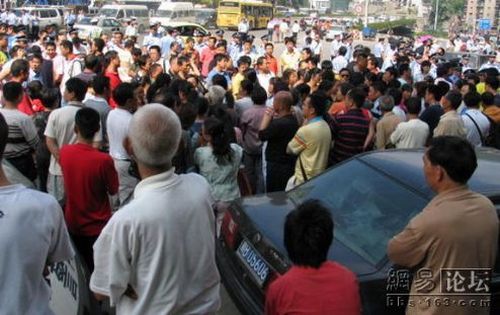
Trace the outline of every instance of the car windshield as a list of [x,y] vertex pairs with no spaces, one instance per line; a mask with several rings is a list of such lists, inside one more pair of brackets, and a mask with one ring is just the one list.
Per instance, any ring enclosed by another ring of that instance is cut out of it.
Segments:
[[412,217],[424,208],[428,200],[362,162],[358,160],[353,160],[348,163],[343,164],[287,193],[296,205],[308,199],[319,199],[330,209],[335,223],[335,228],[334,232],[336,240],[342,243],[375,266],[385,258],[387,242],[404,228]]
[[213,16],[214,13],[210,11],[196,11],[195,14],[196,18],[208,18],[212,16]]
[[156,14],[156,16],[161,17],[166,17],[168,18],[172,16],[173,12],[172,10],[158,10]]
[[78,23],[78,24],[85,25],[92,25],[91,20],[92,22],[92,19],[88,17],[85,17],[81,19]]
[[117,13],[117,9],[102,8],[99,13],[99,15],[103,16],[112,17],[116,17]]

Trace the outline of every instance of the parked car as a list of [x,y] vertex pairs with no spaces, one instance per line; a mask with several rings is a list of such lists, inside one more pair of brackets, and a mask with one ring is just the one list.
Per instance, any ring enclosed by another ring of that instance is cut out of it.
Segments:
[[339,26],[333,26],[326,32],[326,36],[325,37],[326,41],[333,41],[333,40],[337,34],[342,36],[344,29],[342,26],[338,25]]
[[[330,210],[335,221],[335,238],[329,253],[328,259],[337,261],[352,270],[358,278],[364,315],[404,314],[404,305],[387,306],[386,286],[388,273],[393,266],[386,255],[386,247],[389,239],[400,232],[416,214],[424,208],[434,195],[426,182],[423,172],[423,150],[390,150],[363,154],[346,161],[288,192],[281,192],[240,199],[232,203],[223,220],[220,237],[217,241],[217,260],[223,283],[235,303],[243,314],[263,314],[266,288],[280,275],[285,273],[291,266],[291,262],[287,256],[283,239],[283,227],[287,214],[307,199],[318,199]],[[468,184],[470,188],[490,198],[500,214],[500,150],[478,150],[478,167]],[[500,314],[499,296],[500,292],[500,265],[497,258],[497,264],[493,273],[490,289],[491,293],[491,314]]]
[[362,35],[363,39],[368,40],[374,40],[376,36],[376,32],[377,33],[375,29],[368,27],[364,27],[362,31]]
[[78,23],[74,25],[74,28],[78,30],[80,38],[95,38],[99,37],[103,34],[111,35],[115,31],[119,31],[124,32],[125,28],[117,19],[113,18],[89,17],[83,17]]
[[179,35],[183,40],[184,41],[189,37],[193,37],[195,31],[197,31],[202,34],[205,35],[209,33],[207,29],[200,25],[195,23],[183,22],[168,22],[170,23],[162,24],[163,27],[167,27],[172,28],[177,31]]
[[33,16],[37,17],[39,20],[39,25],[40,29],[42,29],[49,25],[54,25],[60,27],[64,25],[64,20],[63,13],[62,9],[54,7],[48,6],[28,6],[26,7],[14,8],[13,11],[19,19],[21,16],[23,11],[27,11]]
[[149,13],[148,7],[144,5],[113,4],[106,5],[102,6],[97,15],[100,17],[105,17],[114,18],[121,22],[135,18],[138,24],[138,32],[142,33],[148,28],[150,24]]

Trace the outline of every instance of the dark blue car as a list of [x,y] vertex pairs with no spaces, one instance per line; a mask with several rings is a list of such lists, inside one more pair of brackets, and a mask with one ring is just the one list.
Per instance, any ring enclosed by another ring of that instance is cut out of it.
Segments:
[[[434,196],[425,180],[423,172],[423,150],[393,150],[373,152],[357,156],[328,170],[324,173],[289,192],[282,192],[241,199],[233,203],[223,220],[221,235],[217,243],[217,259],[223,282],[232,298],[243,314],[263,314],[265,290],[274,279],[288,270],[291,264],[286,254],[283,239],[283,228],[286,215],[306,199],[319,199],[330,209],[335,222],[335,238],[328,258],[337,261],[351,269],[358,277],[363,310],[363,314],[404,314],[406,299],[389,299],[387,294],[388,276],[393,267],[386,254],[388,240],[401,231],[414,216],[421,211]],[[490,198],[500,215],[500,150],[478,150],[478,167],[469,183],[470,188]],[[500,267],[498,261],[491,280],[491,314],[500,314],[499,296],[500,292]]]

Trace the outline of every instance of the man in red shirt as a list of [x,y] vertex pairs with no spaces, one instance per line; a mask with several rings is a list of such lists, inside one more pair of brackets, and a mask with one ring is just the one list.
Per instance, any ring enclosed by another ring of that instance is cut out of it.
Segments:
[[[109,51],[104,55],[106,67],[104,75],[109,78],[110,82],[110,87],[109,91],[114,91],[116,87],[122,83],[118,73],[118,69],[120,66],[120,59],[118,53],[115,51]],[[117,104],[111,94],[107,102],[112,108],[116,108]]]
[[75,116],[75,132],[77,136],[77,144],[63,146],[60,152],[60,164],[62,169],[67,200],[65,206],[65,220],[78,252],[82,255],[90,270],[93,271],[93,253],[92,246],[111,216],[111,210],[109,196],[118,193],[118,178],[112,158],[107,154],[100,152],[92,146],[94,136],[100,129],[100,117],[98,112],[91,108],[83,108],[78,110]]
[[309,200],[287,215],[285,224],[284,239],[286,249],[294,265],[288,272],[273,282],[267,290],[265,311],[267,315],[294,314],[301,314],[322,315],[327,314],[360,315],[361,309],[358,285],[355,274],[340,264],[327,260],[328,251],[333,239],[333,221],[328,210],[315,200]]
[[216,53],[216,48],[215,46],[216,42],[216,38],[214,37],[210,37],[207,42],[207,46],[202,49],[200,55],[200,61],[202,65],[202,69],[201,73],[204,78],[206,78],[207,77],[210,70],[209,67]]

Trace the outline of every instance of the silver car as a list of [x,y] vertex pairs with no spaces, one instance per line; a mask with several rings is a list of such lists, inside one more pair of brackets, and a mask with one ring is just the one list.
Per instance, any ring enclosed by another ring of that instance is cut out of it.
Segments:
[[84,17],[73,26],[79,31],[79,37],[83,39],[92,38],[97,38],[104,34],[110,35],[115,31],[119,31],[124,32],[125,28],[118,20],[114,18],[102,17]]

